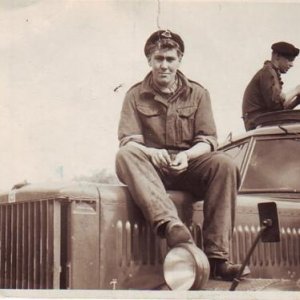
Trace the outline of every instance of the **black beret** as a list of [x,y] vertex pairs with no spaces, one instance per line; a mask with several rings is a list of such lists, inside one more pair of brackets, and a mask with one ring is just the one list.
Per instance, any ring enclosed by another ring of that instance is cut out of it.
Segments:
[[184,53],[184,43],[180,36],[178,34],[174,33],[169,30],[158,30],[150,35],[150,36],[147,40],[144,48],[144,52],[147,57],[149,55],[149,51],[152,47],[156,45],[158,41],[165,40],[171,40],[177,43],[179,48],[182,53]]
[[299,53],[299,49],[294,46],[293,45],[286,42],[276,42],[278,43],[274,43],[271,48],[273,51],[283,56],[288,58],[292,58],[296,57]]

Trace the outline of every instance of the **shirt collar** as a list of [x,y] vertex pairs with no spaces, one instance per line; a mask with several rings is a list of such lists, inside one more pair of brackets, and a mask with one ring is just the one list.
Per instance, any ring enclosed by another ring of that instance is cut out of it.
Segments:
[[278,68],[272,63],[273,62],[268,60],[264,62],[265,67],[266,66],[269,66],[273,68],[279,75],[280,73],[280,72]]
[[[150,93],[151,94],[156,95],[158,94],[154,89],[151,82],[152,82],[152,72],[149,72],[146,76],[142,82],[140,94]],[[177,70],[177,76],[178,80],[181,80],[183,85],[188,87],[191,89],[192,89],[192,85],[181,71]]]
[[283,84],[283,81],[281,79],[281,73],[280,71],[271,61],[267,60],[266,62],[265,60],[264,66],[269,66],[274,69],[278,77],[279,81],[282,87]]

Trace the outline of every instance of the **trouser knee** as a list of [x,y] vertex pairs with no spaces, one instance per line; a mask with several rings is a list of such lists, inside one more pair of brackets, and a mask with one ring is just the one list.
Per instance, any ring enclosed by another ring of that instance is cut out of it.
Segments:
[[119,149],[116,155],[116,172],[119,178],[120,179],[124,182],[123,178],[129,170],[135,170],[137,165],[144,165],[144,164],[148,159],[145,153],[141,150],[134,146],[129,145],[125,145]]
[[236,177],[237,182],[239,185],[240,175],[239,170],[237,165],[236,164],[227,154],[220,152],[219,152],[214,155],[213,160],[212,167],[218,170],[219,175],[222,176],[231,176]]

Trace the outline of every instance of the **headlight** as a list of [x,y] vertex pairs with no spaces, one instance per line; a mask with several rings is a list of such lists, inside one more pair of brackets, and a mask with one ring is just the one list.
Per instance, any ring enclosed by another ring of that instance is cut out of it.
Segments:
[[185,243],[182,243],[171,249],[166,256],[163,267],[164,273],[164,277],[167,284],[171,290],[198,290],[202,288],[207,282],[209,278],[209,273],[210,269],[208,260],[204,252],[194,245]]

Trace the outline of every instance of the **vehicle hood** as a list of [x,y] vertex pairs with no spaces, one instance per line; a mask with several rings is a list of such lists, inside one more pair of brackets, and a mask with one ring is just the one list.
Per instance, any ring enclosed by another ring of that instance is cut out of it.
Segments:
[[253,204],[256,204],[262,202],[275,202],[279,205],[283,205],[288,207],[292,207],[294,206],[298,208],[299,208],[300,202],[300,194],[292,193],[268,193],[242,194],[240,193],[238,196],[238,204],[253,206]]

